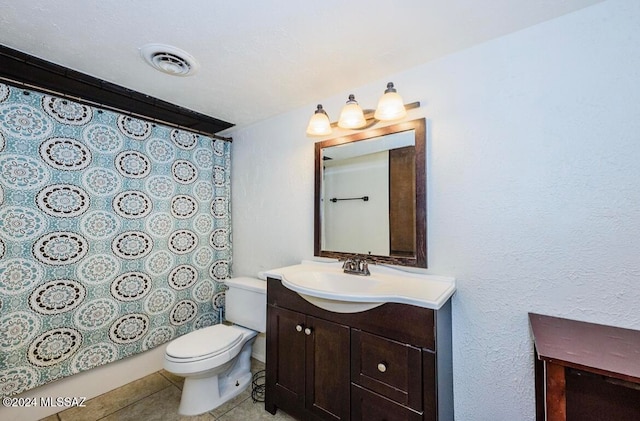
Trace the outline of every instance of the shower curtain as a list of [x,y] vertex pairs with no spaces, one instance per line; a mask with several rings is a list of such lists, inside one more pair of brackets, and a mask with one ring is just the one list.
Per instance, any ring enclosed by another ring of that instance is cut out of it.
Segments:
[[0,394],[9,396],[67,376],[148,350],[187,332],[219,322],[218,312],[223,300],[223,281],[228,277],[231,260],[230,181],[230,143],[25,89],[0,83]]

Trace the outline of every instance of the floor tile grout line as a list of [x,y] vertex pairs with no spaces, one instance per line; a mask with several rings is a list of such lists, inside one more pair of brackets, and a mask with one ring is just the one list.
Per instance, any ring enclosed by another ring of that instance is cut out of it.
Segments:
[[251,397],[249,395],[248,397],[242,400],[235,405],[230,408],[219,416],[216,416],[216,415],[212,413],[216,408],[210,411],[208,411],[209,414],[214,417],[214,420],[218,420],[231,411],[242,404],[248,399]]
[[170,384],[147,395],[142,397],[124,406],[119,408],[114,411],[107,414],[95,420],[95,421],[99,421],[118,412],[135,404],[143,400],[148,398],[153,395],[168,388],[169,387],[177,387],[170,382],[169,381]]
[[[123,408],[125,408],[132,404],[148,397],[154,394],[159,391],[163,390],[170,386],[174,386],[180,389],[168,379],[161,375],[168,383],[167,385],[153,392],[138,399],[130,404],[124,406],[99,418],[93,421],[98,421],[118,411]],[[143,378],[134,380],[131,382],[123,385],[114,389],[107,391],[96,396],[86,401],[87,406],[91,401],[113,392],[134,382]],[[64,410],[56,413],[59,421],[63,421],[60,414],[67,410]],[[155,373],[151,373],[150,375],[157,374]]]
[[[100,421],[116,413],[134,405],[145,399],[149,398],[157,393],[165,390],[170,387],[174,387],[178,392],[182,393],[182,389],[160,370],[155,372],[168,382],[164,387],[163,387],[137,399],[129,404],[113,410],[94,420],[95,421]],[[253,396],[249,395],[218,416],[213,413],[214,409],[205,413],[211,417],[211,421],[217,421],[221,419],[234,409],[246,403]],[[87,403],[99,397],[110,393],[118,389],[117,388],[110,391],[108,391],[89,400]],[[58,421],[63,421],[63,420],[60,414],[65,411],[62,411],[55,414]],[[248,388],[252,388],[250,384]]]
[[180,390],[182,390],[182,386],[178,384],[174,383],[176,382],[170,378],[162,373],[163,370],[161,370],[155,373],[159,374],[173,385],[177,387]]

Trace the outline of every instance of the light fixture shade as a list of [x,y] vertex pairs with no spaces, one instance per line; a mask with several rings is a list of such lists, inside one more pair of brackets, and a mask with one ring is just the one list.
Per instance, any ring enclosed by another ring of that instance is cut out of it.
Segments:
[[311,136],[318,136],[329,135],[332,131],[329,119],[321,104],[317,104],[317,109],[311,118],[307,127],[306,133]]
[[380,99],[374,115],[374,119],[382,121],[388,121],[400,119],[406,116],[407,113],[402,99],[396,91],[392,82],[388,82],[384,95]]
[[342,128],[349,129],[357,129],[362,127],[366,125],[366,120],[364,117],[363,111],[355,99],[354,95],[351,94],[346,104],[343,108],[339,117],[338,126]]

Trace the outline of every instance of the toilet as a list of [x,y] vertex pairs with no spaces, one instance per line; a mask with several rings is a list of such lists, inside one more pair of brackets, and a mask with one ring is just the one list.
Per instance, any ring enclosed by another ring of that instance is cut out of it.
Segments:
[[220,324],[196,330],[173,340],[166,346],[164,365],[166,371],[185,378],[179,409],[180,415],[198,415],[216,408],[244,391],[251,381],[251,361],[252,346],[258,332],[266,332],[266,282],[255,278],[239,277],[226,280],[226,284],[229,288],[225,294],[225,319],[234,325]]

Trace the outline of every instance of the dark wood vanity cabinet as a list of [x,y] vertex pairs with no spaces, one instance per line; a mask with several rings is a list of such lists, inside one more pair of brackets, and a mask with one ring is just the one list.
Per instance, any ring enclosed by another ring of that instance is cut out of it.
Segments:
[[318,419],[349,420],[349,406],[344,397],[349,395],[349,362],[347,357],[349,350],[349,327],[275,306],[268,309],[269,319],[267,331],[271,330],[268,340],[269,354],[275,361],[269,376],[273,386],[273,392],[283,408],[302,408],[321,417]]
[[409,305],[389,303],[361,313],[337,313],[324,310],[307,302],[296,293],[284,287],[279,280],[268,278],[266,381],[265,409],[274,414],[278,407],[300,420],[433,421],[453,421],[453,392],[452,388],[450,302],[437,311]]

